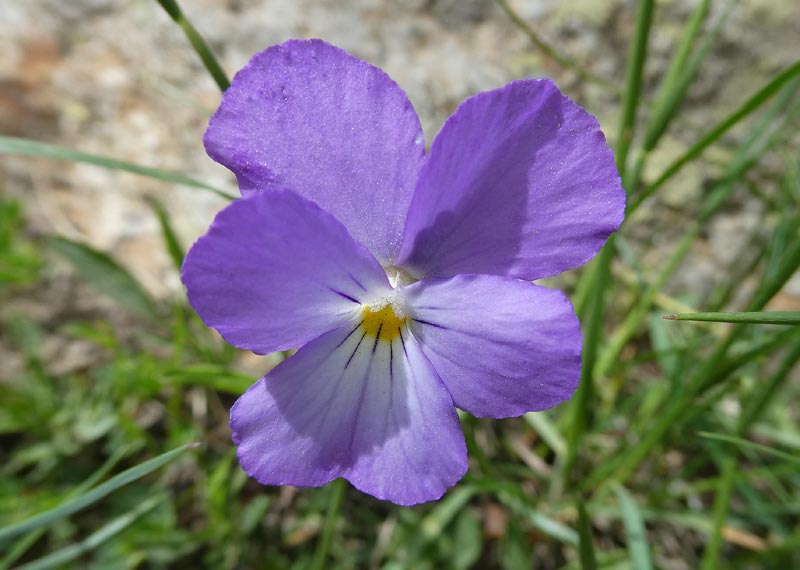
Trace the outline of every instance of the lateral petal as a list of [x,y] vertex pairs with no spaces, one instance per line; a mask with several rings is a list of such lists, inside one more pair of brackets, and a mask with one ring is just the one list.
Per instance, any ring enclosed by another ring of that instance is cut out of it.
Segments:
[[218,214],[207,233],[194,244],[184,260],[182,276],[190,303],[206,325],[217,329],[226,341],[235,346],[263,354],[301,346],[310,340],[347,322],[359,311],[362,304],[390,289],[385,273],[372,255],[352,238],[342,224],[315,204],[292,192],[269,190],[235,201]]

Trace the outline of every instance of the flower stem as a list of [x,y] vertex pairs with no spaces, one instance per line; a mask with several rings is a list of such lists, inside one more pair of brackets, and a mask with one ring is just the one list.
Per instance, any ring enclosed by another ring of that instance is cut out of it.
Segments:
[[230,82],[215,57],[202,37],[183,13],[176,0],[157,0],[172,19],[183,31],[194,49],[200,57],[204,65],[209,72],[223,93],[229,87]]
[[343,479],[337,479],[331,483],[329,487],[330,491],[329,505],[321,535],[318,543],[316,549],[313,562],[311,566],[311,570],[324,570],[334,530],[346,488],[346,481]]

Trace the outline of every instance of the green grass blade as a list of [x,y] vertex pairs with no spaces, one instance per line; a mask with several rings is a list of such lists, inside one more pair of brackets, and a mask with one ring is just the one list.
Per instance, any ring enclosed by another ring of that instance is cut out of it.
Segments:
[[554,48],[542,39],[536,31],[531,28],[527,23],[509,4],[506,0],[496,0],[497,3],[509,18],[528,38],[539,50],[562,67],[569,69],[575,72],[581,79],[592,82],[610,89],[617,89],[616,85],[603,77],[596,75],[585,69],[578,63],[560,53]]
[[19,567],[17,570],[46,570],[59,567],[82,556],[95,549],[127,528],[142,516],[153,509],[166,499],[166,496],[151,497],[138,505],[125,514],[112,520],[93,533],[82,542],[64,547],[53,553]]
[[671,320],[705,322],[741,323],[752,324],[766,324],[795,325],[800,324],[800,311],[768,311],[764,312],[711,312],[687,313],[668,315],[663,315],[663,319]]
[[630,46],[626,74],[626,85],[623,98],[623,105],[616,152],[616,163],[620,172],[625,174],[629,148],[634,137],[636,115],[641,93],[642,79],[654,9],[654,0],[640,0],[636,5],[636,23],[633,40]]
[[670,259],[664,266],[655,280],[642,294],[627,314],[623,322],[613,333],[598,360],[596,372],[598,376],[606,376],[618,360],[619,356],[629,340],[649,313],[653,301],[688,253],[693,243],[704,230],[712,215],[722,207],[725,201],[735,188],[735,181],[739,180],[757,161],[759,157],[775,143],[780,132],[771,127],[776,124],[780,127],[786,124],[781,115],[787,105],[791,105],[796,91],[796,85],[787,85],[785,90],[755,127],[748,138],[739,148],[727,167],[721,181],[710,190],[700,209],[701,213],[699,217],[681,239]]
[[253,383],[253,377],[244,374],[229,370],[224,367],[210,364],[198,364],[196,365],[186,365],[179,368],[166,370],[161,379],[167,385],[200,386],[236,396],[242,395]]
[[628,208],[628,216],[638,208],[640,204],[650,196],[661,186],[679,172],[687,164],[704,152],[706,148],[715,142],[731,128],[751,114],[767,101],[789,81],[800,74],[800,59],[776,76],[731,114],[719,123],[680,157],[670,165],[658,179],[646,188]]
[[614,490],[617,496],[627,539],[627,544],[632,570],[652,570],[653,566],[650,555],[650,550],[647,540],[647,535],[642,514],[636,502],[627,490],[622,485],[614,485]]
[[800,335],[797,335],[789,346],[788,352],[782,363],[766,384],[755,397],[748,399],[748,403],[745,407],[741,416],[737,431],[739,435],[743,434],[757,421],[788,378],[790,373],[800,360]]
[[579,556],[582,570],[597,570],[597,562],[594,548],[592,535],[591,522],[583,501],[579,499],[577,503],[578,517],[579,549]]
[[[85,493],[94,486],[111,471],[116,464],[128,453],[128,448],[124,446],[118,448],[95,472],[67,494],[65,498],[68,499]],[[39,527],[17,541],[0,562],[0,569],[5,570],[8,568],[32,546],[47,531],[46,527]]]
[[230,86],[230,82],[227,76],[202,37],[183,13],[176,0],[157,0],[158,2],[172,19],[183,31],[193,48],[201,59],[204,65],[218,86],[220,90],[224,92]]
[[546,412],[529,412],[523,416],[524,420],[528,423],[557,456],[561,457],[565,454],[567,447],[565,441],[554,422],[547,416]]
[[167,452],[131,468],[119,474],[83,495],[67,501],[54,508],[12,525],[0,529],[0,543],[19,535],[46,526],[88,507],[120,488],[156,470],[172,461],[191,448],[197,447],[197,443],[191,443]]
[[426,547],[441,537],[444,530],[466,506],[470,500],[479,490],[475,485],[464,484],[457,487],[440,500],[437,504],[416,526],[413,533],[407,538],[406,551],[407,549],[406,559],[411,562],[415,561]]
[[610,268],[614,253],[614,236],[611,237],[595,260],[596,268],[592,273],[593,282],[584,314],[580,315],[584,330],[580,384],[570,409],[571,416],[569,430],[567,434],[567,453],[562,469],[562,483],[566,486],[572,470],[577,459],[579,447],[585,433],[591,425],[593,416],[595,365],[602,333],[604,301],[610,277]]
[[312,570],[324,570],[328,562],[328,554],[339,515],[340,509],[347,486],[347,482],[343,479],[338,479],[330,484],[329,497],[329,504],[321,534],[314,554],[314,558],[311,566]]
[[739,447],[751,449],[790,463],[800,466],[800,456],[795,455],[771,448],[771,447],[753,442],[740,437],[723,434],[707,432],[699,432],[700,437],[721,441],[735,445]]
[[[561,482],[566,483],[576,459],[583,435],[591,425],[591,401],[594,389],[595,364],[604,320],[605,293],[610,275],[610,268],[615,253],[614,236],[611,236],[583,278],[588,280],[580,284],[580,289],[590,292],[580,304],[582,309],[579,315],[583,320],[586,336],[583,344],[581,382],[575,402],[571,407],[570,425],[567,455],[562,467]],[[652,20],[654,5],[654,0],[643,0],[637,4],[637,17],[633,40],[630,47],[626,76],[626,89],[623,96],[623,110],[618,137],[615,157],[617,168],[624,173],[629,148],[634,132],[636,113],[640,99],[642,78]]]
[[711,0],[703,0],[697,6],[685,30],[683,37],[664,79],[658,96],[652,106],[653,110],[648,122],[643,141],[643,147],[646,152],[653,150],[683,102],[686,94],[710,49],[734,2],[729,1],[724,14],[718,20],[710,31],[704,35],[703,40],[694,57],[688,58],[710,9]]
[[[722,542],[722,530],[727,518],[733,487],[738,465],[735,454],[732,453],[726,456],[720,475],[720,480],[716,490],[713,511],[713,526],[703,554],[702,565],[703,570],[712,570],[718,567],[718,563]],[[736,432],[737,437],[726,441],[738,443],[743,442],[745,446],[756,445],[741,438],[760,416],[767,407],[789,376],[789,374],[800,358],[800,336],[798,336],[780,366],[772,376],[764,389],[760,390],[753,399],[749,399],[737,425]],[[718,435],[711,439],[721,439]],[[708,433],[705,437],[712,437]]]
[[180,272],[185,254],[185,252],[172,227],[168,213],[160,201],[153,197],[148,197],[147,201],[157,217],[168,252],[175,268]]
[[124,307],[146,317],[153,318],[157,317],[159,312],[155,302],[132,275],[108,255],[84,244],[61,237],[50,237],[50,244],[54,251],[66,259],[75,269],[81,278],[101,292],[107,295]]
[[494,479],[485,478],[480,480],[473,480],[476,486],[483,490],[493,493],[500,502],[504,504],[519,517],[541,532],[555,540],[577,547],[579,543],[578,533],[573,529],[536,509],[522,491],[519,485]]
[[[637,444],[625,453],[611,461],[606,462],[584,481],[584,486],[603,483],[613,472],[620,483],[630,477],[638,466],[680,420],[692,406],[696,395],[723,381],[732,370],[727,369],[728,374],[722,376],[716,372],[721,369],[728,351],[744,329],[742,324],[736,324],[732,330],[722,339],[707,358],[703,360],[686,382],[683,392],[673,399],[657,418]],[[779,269],[773,277],[765,281],[751,302],[750,310],[759,311],[782,287],[800,265],[800,240],[797,240],[784,255]]]
[[119,170],[167,182],[209,191],[228,200],[235,199],[232,195],[222,190],[181,174],[135,164],[100,155],[87,153],[50,144],[20,138],[0,136],[0,154],[4,154],[34,157],[40,157],[66,161],[90,164],[112,170]]

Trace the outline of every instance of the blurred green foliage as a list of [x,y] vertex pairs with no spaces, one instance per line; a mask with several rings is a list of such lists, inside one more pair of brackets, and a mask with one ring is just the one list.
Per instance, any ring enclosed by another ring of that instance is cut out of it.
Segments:
[[[60,236],[30,237],[19,202],[0,200],[0,347],[16,356],[0,386],[0,529],[71,503],[119,474],[192,441],[204,444],[121,486],[87,507],[0,543],[0,568],[242,568],[305,569],[321,562],[326,568],[439,569],[612,568],[646,570],[680,560],[689,568],[800,568],[800,432],[795,404],[800,392],[794,367],[800,357],[799,327],[760,325],[757,317],[735,317],[736,324],[672,322],[659,318],[666,312],[762,312],[800,267],[800,153],[790,145],[800,117],[800,62],[777,73],[767,85],[758,87],[716,125],[702,125],[691,148],[652,181],[642,176],[651,153],[672,126],[719,28],[709,18],[709,2],[699,2],[675,51],[675,58],[652,101],[641,93],[653,20],[653,2],[639,2],[617,143],[619,165],[629,193],[629,217],[620,233],[571,285],[586,337],[581,394],[556,410],[498,422],[461,416],[470,452],[470,473],[438,503],[403,509],[336,485],[318,489],[265,488],[248,479],[238,465],[227,425],[229,405],[254,379],[237,365],[240,354],[207,330],[183,300],[155,300],[112,256]],[[688,290],[671,297],[667,283],[680,271],[686,254],[738,192],[762,203],[763,225],[750,241],[747,260],[736,260],[710,293]],[[634,211],[711,145],[718,145],[722,159],[697,202],[682,212],[685,231],[667,262],[654,266],[628,233],[638,223]],[[70,313],[42,319],[15,309],[15,302],[44,291],[66,278],[105,297],[111,309],[90,314]],[[210,187],[181,175],[18,139],[0,139],[0,151],[85,162],[206,189]],[[160,201],[150,203],[164,236],[164,246],[177,269],[185,252]],[[50,347],[54,340],[86,350],[88,357],[67,367]],[[71,265],[73,278],[56,269],[56,259]],[[725,137],[736,126],[738,137]]]

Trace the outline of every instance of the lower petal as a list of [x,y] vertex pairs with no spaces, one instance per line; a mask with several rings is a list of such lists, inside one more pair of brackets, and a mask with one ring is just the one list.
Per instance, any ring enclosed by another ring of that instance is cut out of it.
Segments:
[[581,363],[581,335],[579,323],[564,293],[524,281],[488,275],[461,275],[448,279],[424,280],[406,288],[412,331],[447,388],[457,406],[477,416],[503,418],[549,408],[572,396],[579,383]]
[[318,486],[343,476],[361,491],[405,506],[437,499],[466,472],[466,448],[452,400],[433,369],[407,331],[391,339],[373,336],[358,323],[354,322],[315,339],[251,387],[236,403],[231,412],[231,425],[242,468],[261,483],[275,485]]

